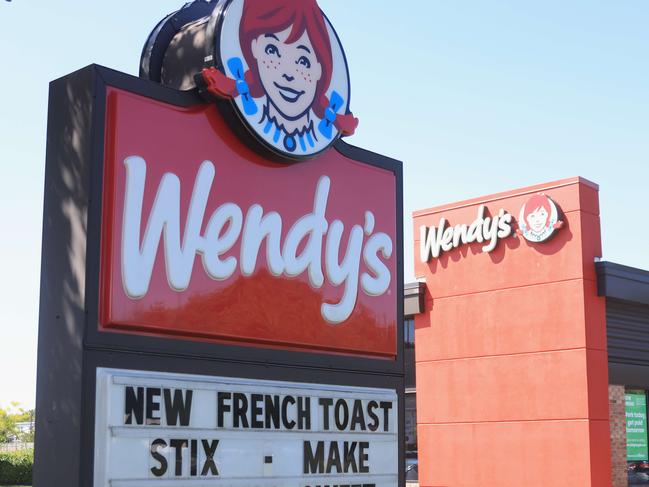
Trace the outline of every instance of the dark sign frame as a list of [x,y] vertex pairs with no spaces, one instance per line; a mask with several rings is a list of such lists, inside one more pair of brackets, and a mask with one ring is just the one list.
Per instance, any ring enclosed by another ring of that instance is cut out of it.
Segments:
[[92,65],[51,83],[50,91],[44,209],[36,407],[37,413],[34,477],[34,487],[56,486],[77,487],[93,485],[96,371],[100,367],[356,386],[395,388],[399,402],[399,485],[404,483],[404,458],[403,267],[403,189],[402,166],[400,162],[338,141],[333,148],[348,158],[393,172],[396,180],[397,344],[396,360],[389,360],[236,346],[99,331],[100,261],[105,124],[107,90],[112,87],[180,107],[205,104],[196,92],[181,92],[100,66]]

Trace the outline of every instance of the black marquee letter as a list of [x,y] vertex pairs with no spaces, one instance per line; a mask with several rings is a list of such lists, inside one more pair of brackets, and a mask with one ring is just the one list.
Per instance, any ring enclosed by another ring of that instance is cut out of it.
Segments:
[[159,416],[154,416],[154,413],[159,412],[160,408],[160,403],[154,402],[155,397],[159,398],[161,394],[161,388],[147,388],[146,393],[146,425],[160,425],[161,421]]
[[367,464],[369,454],[365,451],[369,449],[369,442],[359,442],[359,473],[369,473],[369,467]]
[[137,395],[134,387],[128,386],[125,390],[125,411],[124,424],[131,425],[134,417],[136,425],[142,425],[144,417],[144,398],[145,396],[143,387],[137,387]]
[[385,432],[389,431],[389,411],[392,407],[393,406],[392,402],[381,402],[380,405],[384,412],[384,430]]
[[303,456],[303,473],[306,474],[314,473],[312,474],[323,473],[324,469],[324,442],[322,441],[317,442],[316,450],[314,455],[310,441],[304,441],[303,446],[304,455]]
[[181,439],[171,439],[170,442],[170,446],[175,449],[175,476],[182,476],[183,452],[182,450],[188,446],[187,440]]
[[176,426],[179,420],[181,426],[189,426],[190,422],[190,416],[192,403],[193,391],[188,389],[185,393],[185,399],[183,399],[183,391],[178,389],[174,390],[173,398],[172,398],[170,389],[164,389],[164,397],[167,425],[172,426]]
[[356,450],[357,442],[344,442],[344,447],[343,452],[344,462],[343,471],[346,473],[350,472],[350,468],[352,473],[357,473],[358,469],[355,456],[356,454]]
[[339,445],[337,441],[331,441],[329,444],[329,452],[327,461],[326,472],[327,474],[331,473],[333,467],[335,466],[336,470],[336,473],[342,473],[342,466]]
[[214,458],[215,453],[218,446],[219,440],[214,440],[210,442],[206,440],[201,440],[203,449],[206,455],[206,459],[200,476],[205,476],[209,474],[216,476],[220,475],[215,463]]
[[264,413],[265,411],[265,427],[270,429],[272,423],[272,429],[280,429],[280,395],[268,396],[268,394],[265,398]]
[[291,430],[296,427],[296,423],[294,420],[288,421],[288,403],[295,405],[296,401],[294,397],[290,396],[285,396],[282,402],[282,409],[281,414],[283,423],[285,428]]
[[264,399],[263,395],[259,394],[251,394],[250,405],[251,403],[251,427],[255,429],[259,429],[264,428],[264,424],[263,419],[259,419],[263,413],[263,409],[261,405]]
[[[344,431],[348,425],[349,417],[349,410],[347,402],[343,399],[338,399],[340,400],[336,401],[334,418],[336,426],[339,431]],[[341,410],[343,414],[341,421],[340,414]]]
[[311,418],[310,397],[298,397],[297,415],[298,423],[298,429],[301,430],[311,430]]
[[225,392],[218,392],[217,399],[218,397],[218,427],[220,428],[224,427],[224,412],[231,412],[231,407],[229,404],[225,404],[225,400],[231,400],[232,394]]
[[167,443],[161,439],[157,439],[152,442],[150,449],[151,455],[154,459],[160,463],[160,466],[151,468],[152,474],[157,477],[162,477],[166,473],[168,466],[167,459],[163,455],[158,452],[159,449],[167,447]]
[[368,425],[369,430],[373,432],[377,431],[379,426],[379,419],[377,414],[373,411],[379,407],[378,403],[375,401],[370,401],[368,404],[368,416],[373,420]]
[[190,476],[197,476],[198,460],[198,440],[192,439],[190,442]]
[[323,413],[323,427],[325,431],[328,431],[330,427],[329,424],[329,407],[333,405],[333,399],[327,398],[320,398],[318,402],[321,407],[322,405]]
[[357,425],[360,426],[360,430],[363,431],[367,430],[364,414],[363,406],[361,400],[355,400],[354,403],[352,415],[350,431],[356,431]]
[[235,393],[233,397],[233,401],[234,405],[233,410],[233,427],[238,428],[242,427],[245,428],[249,428],[249,424],[247,416],[248,410],[248,400],[246,395],[242,393]]

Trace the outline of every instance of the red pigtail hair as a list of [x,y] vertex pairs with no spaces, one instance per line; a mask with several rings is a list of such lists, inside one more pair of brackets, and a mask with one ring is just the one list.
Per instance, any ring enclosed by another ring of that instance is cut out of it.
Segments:
[[[359,118],[354,117],[353,113],[338,113],[334,125],[343,137],[353,135],[359,123]],[[313,110],[317,117],[323,120],[325,111],[329,106],[330,102],[328,98],[324,95],[320,98],[319,103],[313,105]]]

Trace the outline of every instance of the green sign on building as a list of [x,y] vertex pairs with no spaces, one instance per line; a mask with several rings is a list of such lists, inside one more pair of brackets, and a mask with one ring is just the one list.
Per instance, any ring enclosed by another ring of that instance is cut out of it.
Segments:
[[628,391],[625,393],[626,415],[627,449],[627,461],[644,461],[649,460],[649,449],[647,433],[647,397],[645,391]]

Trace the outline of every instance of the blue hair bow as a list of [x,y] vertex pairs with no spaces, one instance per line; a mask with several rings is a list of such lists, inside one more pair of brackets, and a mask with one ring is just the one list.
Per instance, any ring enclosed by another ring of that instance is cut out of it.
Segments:
[[333,91],[330,99],[329,106],[325,109],[323,118],[318,126],[320,133],[328,139],[331,139],[333,135],[333,129],[337,116],[337,112],[343,107],[344,99],[335,91]]
[[253,115],[258,112],[258,108],[250,93],[249,85],[245,80],[245,74],[243,64],[241,59],[237,57],[234,57],[229,59],[227,63],[230,70],[235,78],[237,90],[242,100],[244,111],[247,115]]

